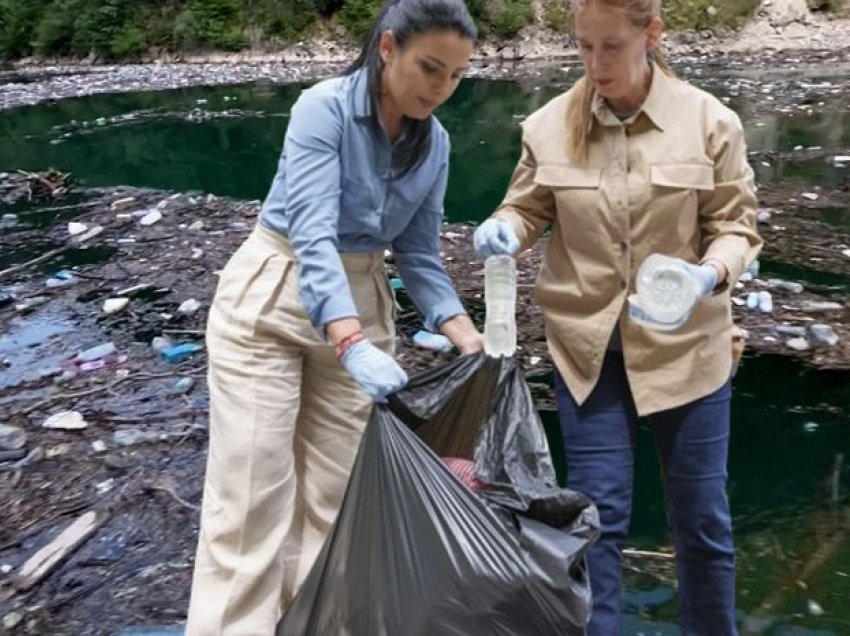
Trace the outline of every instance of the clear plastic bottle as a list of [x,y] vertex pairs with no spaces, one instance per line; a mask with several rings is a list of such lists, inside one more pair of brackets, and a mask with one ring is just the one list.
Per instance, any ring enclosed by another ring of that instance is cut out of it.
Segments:
[[516,271],[514,259],[508,255],[494,255],[485,260],[485,295],[486,311],[484,335],[484,347],[487,354],[494,357],[503,356],[512,356],[516,349]]
[[641,307],[650,317],[662,323],[675,324],[691,309],[697,299],[698,291],[693,280],[687,271],[677,259],[658,254],[651,254],[641,265],[637,273],[636,286]]

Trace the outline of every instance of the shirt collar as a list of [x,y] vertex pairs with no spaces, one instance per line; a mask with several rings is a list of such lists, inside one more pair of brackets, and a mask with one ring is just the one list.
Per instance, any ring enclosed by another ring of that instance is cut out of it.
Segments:
[[[671,111],[668,107],[670,98],[670,78],[660,69],[656,63],[652,62],[653,71],[650,89],[643,103],[633,117],[637,117],[641,112],[645,114],[659,130],[663,131],[668,122]],[[619,125],[623,123],[609,109],[603,97],[596,93],[591,110],[602,125]]]
[[372,105],[368,88],[368,71],[367,67],[363,67],[352,73],[352,111],[355,119],[366,119],[371,117],[372,113]]

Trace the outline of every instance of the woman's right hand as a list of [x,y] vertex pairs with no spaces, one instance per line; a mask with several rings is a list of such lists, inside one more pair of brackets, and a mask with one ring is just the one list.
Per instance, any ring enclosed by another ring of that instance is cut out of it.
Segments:
[[340,361],[359,386],[377,402],[385,402],[388,395],[404,387],[408,380],[406,373],[396,362],[393,358],[376,347],[368,340],[363,339],[350,346],[343,355]]
[[482,260],[486,260],[489,256],[500,254],[512,255],[520,248],[520,243],[515,231],[508,221],[503,219],[491,218],[480,225],[475,231],[473,237],[474,247],[477,254]]

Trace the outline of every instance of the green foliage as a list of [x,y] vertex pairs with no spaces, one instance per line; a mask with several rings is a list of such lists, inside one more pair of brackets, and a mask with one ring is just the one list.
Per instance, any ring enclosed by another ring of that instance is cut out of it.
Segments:
[[737,28],[743,25],[752,15],[759,0],[668,0],[662,3],[662,14],[666,29],[673,31],[692,29],[702,30],[725,27],[730,28]]
[[[320,16],[333,16],[352,36],[362,37],[367,34],[384,0],[0,0],[0,60],[13,59],[32,54],[85,56],[93,54],[105,59],[136,57],[148,50],[237,50],[246,46],[302,39]],[[661,6],[667,30],[734,28],[741,26],[753,13],[758,0],[664,0]],[[482,34],[508,39],[534,21],[532,0],[467,0],[467,5]],[[541,0],[541,26],[559,32],[566,29],[568,0]],[[850,0],[806,0],[812,10],[822,10],[847,14]]]
[[110,45],[110,53],[112,57],[119,58],[123,58],[136,57],[146,49],[146,34],[137,26],[129,23],[125,23],[121,30],[116,33],[111,40]]
[[491,0],[486,7],[486,17],[493,34],[501,38],[510,38],[517,34],[522,27],[532,22],[533,12],[531,0]]
[[374,20],[382,5],[382,0],[345,0],[343,6],[338,15],[341,24],[353,35],[362,38],[368,34]]
[[130,0],[104,0],[98,3],[94,3],[86,0],[85,5],[76,18],[74,25],[74,33],[72,43],[72,49],[75,54],[84,55],[91,53],[107,57],[112,57],[112,42],[120,33],[126,20],[131,14],[132,5]]
[[264,35],[268,38],[280,38],[284,40],[292,40],[296,38],[317,19],[321,7],[330,7],[330,4],[320,5],[313,0],[258,0],[253,7],[251,22],[262,29]]
[[188,0],[183,11],[177,16],[174,29],[174,38],[178,47],[187,49],[206,48],[228,50],[238,50],[244,44],[242,10],[239,0]]
[[15,58],[30,54],[32,50],[31,43],[35,26],[50,0],[0,0],[0,22],[2,26],[0,33],[0,58]]
[[566,32],[568,25],[568,11],[567,4],[568,0],[543,0],[542,5],[542,22],[544,27],[555,32]]
[[76,0],[55,0],[47,7],[35,29],[32,45],[36,52],[43,54],[66,54],[70,52],[74,33],[74,22],[80,3]]

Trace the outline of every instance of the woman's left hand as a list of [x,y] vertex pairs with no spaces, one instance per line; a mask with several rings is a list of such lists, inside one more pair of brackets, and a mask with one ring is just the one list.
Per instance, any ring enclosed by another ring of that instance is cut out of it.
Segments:
[[468,315],[464,314],[460,314],[451,318],[440,325],[440,331],[451,340],[460,353],[464,355],[478,352],[483,349],[484,343],[483,336],[475,327]]

